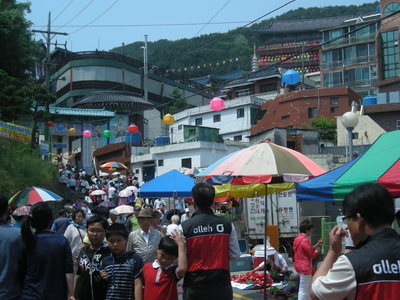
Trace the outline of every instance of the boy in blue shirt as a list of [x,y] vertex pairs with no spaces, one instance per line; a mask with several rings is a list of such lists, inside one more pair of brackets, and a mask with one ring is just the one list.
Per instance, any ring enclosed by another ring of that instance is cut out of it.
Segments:
[[107,281],[107,289],[106,300],[142,299],[143,292],[142,289],[142,284],[140,276],[143,268],[143,259],[133,250],[127,252],[126,247],[129,234],[125,226],[122,224],[113,223],[106,232],[106,237],[110,248],[111,254],[104,258],[103,263],[103,267],[100,274],[103,279]]

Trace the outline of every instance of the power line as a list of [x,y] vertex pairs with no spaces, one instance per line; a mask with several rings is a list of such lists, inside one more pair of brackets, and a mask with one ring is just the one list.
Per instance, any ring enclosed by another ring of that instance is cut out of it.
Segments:
[[[250,25],[280,9],[296,1],[297,0],[291,0],[289,1],[275,9],[272,10],[256,19],[247,23],[247,24],[237,28],[237,30],[243,28],[244,28]],[[199,47],[191,51],[190,51],[183,55],[175,59],[170,62],[170,65],[175,62],[180,60],[189,55],[203,48],[220,40],[223,37],[219,37],[207,43],[206,43]],[[164,67],[168,67],[168,64],[167,66]]]
[[210,22],[225,8],[231,1],[232,0],[228,0],[223,6],[221,9],[219,9],[217,13],[205,24],[204,25],[193,37],[196,37]]
[[[105,28],[126,27],[156,27],[177,26],[187,26],[208,25],[216,25],[233,24],[248,23],[249,21],[247,20],[245,21],[228,21],[214,22],[210,22],[204,23],[206,22],[186,23],[166,23],[138,24],[115,24],[93,25],[64,25],[59,27],[65,27],[69,28],[80,27],[101,28]],[[33,27],[42,27],[46,25],[33,25],[35,26],[30,26]]]
[[79,29],[76,30],[69,34],[71,35],[77,32],[78,32],[83,29],[90,25],[96,21],[109,11],[118,1],[119,3],[119,0],[115,0],[112,4],[97,17],[87,24],[83,26]]
[[71,0],[60,12],[52,21],[53,22],[58,19],[59,15],[60,17],[64,11],[71,5],[74,0]]
[[64,27],[69,24],[79,16],[86,8],[94,2],[94,0],[91,0],[88,4],[81,9],[75,16],[66,23],[63,25],[56,28],[56,30],[57,30]]

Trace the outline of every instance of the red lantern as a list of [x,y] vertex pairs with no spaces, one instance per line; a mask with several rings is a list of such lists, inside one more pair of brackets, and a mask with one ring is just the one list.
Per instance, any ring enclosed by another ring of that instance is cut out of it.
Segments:
[[48,127],[53,127],[53,125],[54,125],[52,121],[48,121],[47,124]]
[[210,106],[209,104],[210,109],[214,111],[218,111],[222,110],[225,106],[224,102],[221,98],[217,97],[214,97],[210,102]]
[[138,126],[137,126],[133,124],[131,124],[128,128],[128,132],[133,134],[138,132],[139,131]]

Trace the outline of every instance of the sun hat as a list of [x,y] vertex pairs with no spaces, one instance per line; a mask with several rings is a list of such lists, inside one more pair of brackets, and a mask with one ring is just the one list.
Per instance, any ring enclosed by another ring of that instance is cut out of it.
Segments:
[[152,218],[152,214],[147,210],[146,209],[142,209],[139,214],[137,218]]

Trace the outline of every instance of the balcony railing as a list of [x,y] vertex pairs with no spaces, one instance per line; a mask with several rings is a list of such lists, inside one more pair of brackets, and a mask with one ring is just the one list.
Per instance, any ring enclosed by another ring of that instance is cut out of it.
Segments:
[[371,55],[369,56],[365,56],[353,58],[354,59],[341,60],[328,63],[322,63],[321,66],[322,70],[332,69],[342,67],[356,64],[361,63],[376,62],[376,57],[375,55]]
[[376,79],[364,79],[366,80],[362,80],[348,81],[343,83],[333,84],[329,84],[326,86],[324,83],[324,87],[328,87],[328,88],[335,87],[339,87],[346,86],[352,88],[369,87],[373,88],[376,85],[377,81]]
[[375,32],[367,34],[365,34],[358,36],[345,37],[336,39],[330,42],[328,41],[325,45],[324,43],[322,47],[323,51],[324,49],[338,46],[343,45],[354,44],[356,43],[375,39]]

